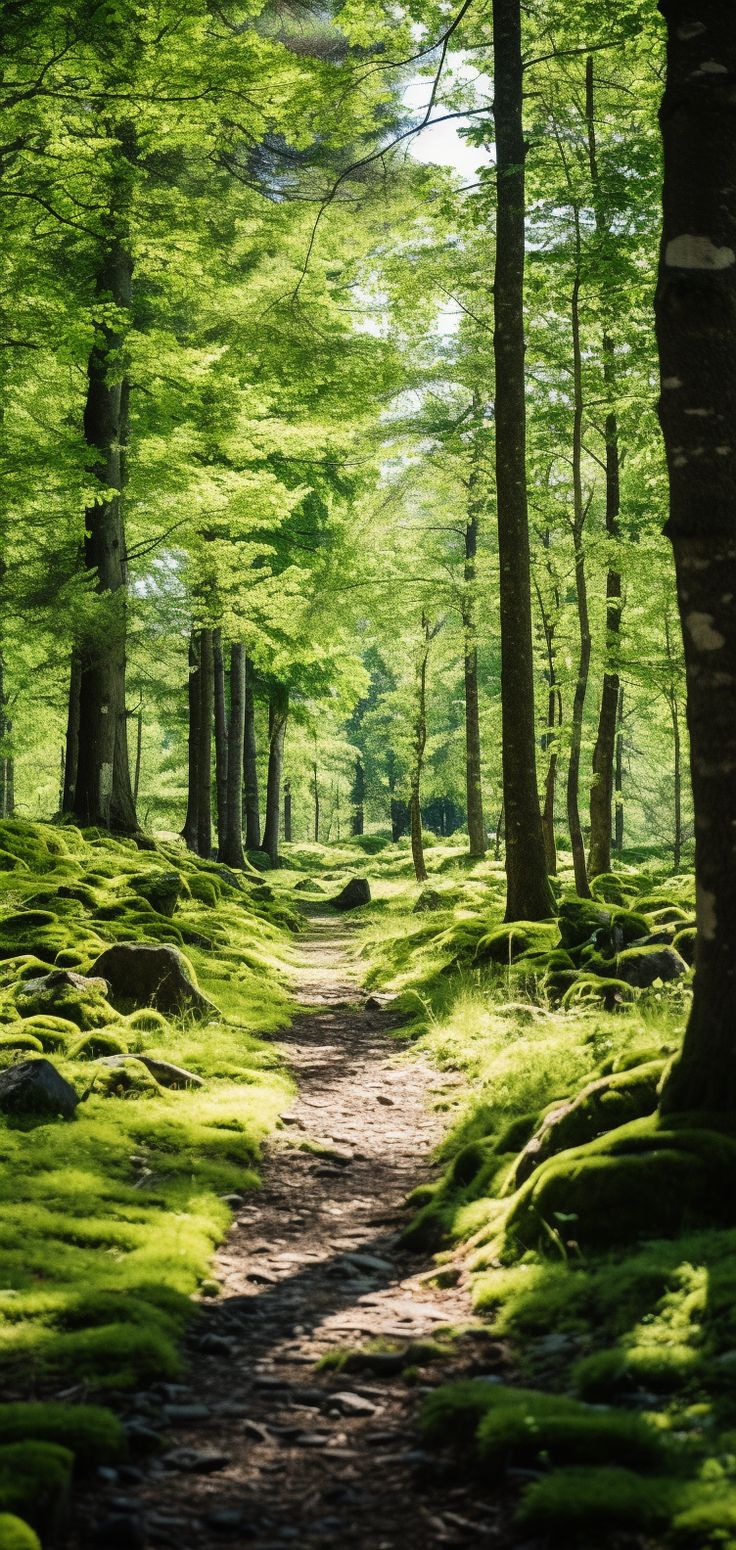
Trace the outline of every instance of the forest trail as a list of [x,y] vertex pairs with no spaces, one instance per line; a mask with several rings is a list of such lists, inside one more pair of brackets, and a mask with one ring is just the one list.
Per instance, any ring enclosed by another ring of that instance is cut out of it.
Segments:
[[[405,1058],[390,1037],[391,1011],[365,1009],[349,960],[349,925],[315,916],[300,944],[301,965],[294,988],[306,1009],[279,1040],[300,1089],[266,1158],[262,1190],[246,1197],[214,1264],[222,1295],[202,1301],[204,1318],[190,1337],[188,1370],[182,1384],[160,1384],[136,1398],[128,1417],[165,1433],[165,1452],[138,1471],[125,1469],[79,1501],[76,1546],[172,1545],[201,1550],[227,1543],[267,1550],[282,1546],[422,1550],[435,1545],[498,1545],[499,1531],[470,1487],[443,1477],[436,1458],[424,1461],[416,1427],[423,1382],[411,1387],[400,1373],[316,1371],[316,1362],[328,1352],[380,1340],[405,1344],[471,1317],[462,1281],[439,1289],[428,1276],[432,1268],[398,1243],[407,1191],[431,1175],[430,1153],[441,1133],[441,1121],[431,1108],[430,1092],[447,1084],[427,1062]],[[481,1335],[460,1340],[451,1371],[497,1374],[501,1350]]]

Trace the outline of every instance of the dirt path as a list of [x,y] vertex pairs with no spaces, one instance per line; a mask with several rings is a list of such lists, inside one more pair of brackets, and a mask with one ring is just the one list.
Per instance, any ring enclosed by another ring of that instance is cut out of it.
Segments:
[[[136,1396],[128,1421],[165,1432],[167,1453],[151,1462],[113,1472],[79,1503],[74,1545],[115,1548],[173,1544],[181,1550],[209,1550],[224,1543],[261,1550],[358,1547],[363,1550],[424,1550],[431,1545],[499,1545],[499,1530],[465,1484],[453,1486],[422,1453],[415,1424],[423,1387],[409,1385],[399,1372],[346,1374],[314,1370],[324,1353],[381,1339],[407,1343],[470,1317],[462,1282],[440,1290],[427,1277],[428,1263],[419,1263],[397,1243],[406,1192],[431,1174],[430,1153],[442,1130],[429,1096],[442,1083],[437,1071],[421,1060],[398,1060],[388,1011],[366,1011],[349,964],[349,927],[317,916],[303,942],[298,995],[310,1008],[280,1041],[300,1091],[269,1154],[262,1191],[245,1199],[215,1265],[223,1295],[203,1302],[203,1320],[192,1337],[187,1381]],[[463,1370],[495,1374],[501,1353],[485,1340],[461,1342]],[[299,1147],[319,1142],[321,1153]]]

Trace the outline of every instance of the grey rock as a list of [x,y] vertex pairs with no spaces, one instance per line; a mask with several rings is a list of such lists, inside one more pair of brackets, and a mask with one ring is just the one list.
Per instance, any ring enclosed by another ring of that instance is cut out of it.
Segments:
[[382,1273],[393,1273],[395,1267],[388,1260],[369,1253],[355,1252],[347,1252],[344,1257],[351,1264],[360,1269],[370,1270]]
[[52,1116],[73,1117],[80,1100],[74,1087],[63,1078],[51,1061],[44,1057],[20,1062],[0,1073],[0,1111],[11,1114],[18,1113]]
[[636,988],[644,988],[651,985],[658,979],[667,982],[683,976],[688,972],[688,965],[678,952],[672,947],[649,948],[640,952],[640,943],[619,954],[615,961],[615,976]]
[[141,1054],[117,1054],[98,1058],[94,1064],[109,1068],[122,1067],[130,1060],[134,1060],[143,1065],[161,1086],[174,1089],[184,1089],[188,1087],[205,1087],[203,1079],[191,1072],[164,1061]]
[[342,912],[361,907],[371,902],[371,894],[368,880],[364,878],[352,878],[338,894],[327,901],[332,908]]
[[93,974],[103,976],[110,986],[111,1000],[140,1006],[153,1005],[163,1012],[194,1012],[201,1016],[209,1015],[217,1010],[192,980],[190,968],[182,954],[172,945],[124,942],[115,944],[104,950],[92,967]]
[[186,1447],[170,1450],[163,1458],[163,1463],[167,1469],[185,1473],[207,1474],[216,1472],[228,1466],[230,1462],[230,1457],[223,1453],[212,1451],[207,1451]]
[[340,1414],[359,1416],[371,1416],[375,1414],[377,1406],[369,1400],[358,1394],[348,1391],[343,1391],[329,1396],[329,1408],[338,1410]]

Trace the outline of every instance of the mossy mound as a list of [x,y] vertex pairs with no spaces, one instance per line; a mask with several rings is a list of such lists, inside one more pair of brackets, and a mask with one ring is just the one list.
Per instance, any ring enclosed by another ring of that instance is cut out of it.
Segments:
[[619,874],[611,873],[601,873],[592,879],[590,885],[591,892],[595,900],[621,907],[627,907],[636,893],[636,886],[631,878],[627,887],[624,880]]
[[170,1032],[170,1025],[165,1016],[154,1008],[138,1008],[126,1016],[123,1020],[128,1027],[136,1031],[157,1033],[163,1036]]
[[695,961],[697,930],[695,926],[683,928],[675,934],[672,945],[687,965],[692,966]]
[[70,1045],[68,1051],[70,1059],[81,1060],[88,1060],[109,1055],[128,1054],[128,1046],[124,1039],[117,1034],[107,1030],[96,1030],[85,1034]]
[[101,1096],[131,1099],[163,1097],[163,1089],[141,1061],[131,1057],[123,1064],[99,1068],[95,1075],[94,1092]]
[[183,878],[179,872],[172,869],[165,871],[152,870],[146,873],[135,874],[128,879],[128,885],[134,894],[147,902],[159,914],[166,917],[173,916],[182,892]]
[[100,978],[81,976],[70,970],[59,970],[48,974],[27,978],[15,989],[15,1001],[22,1018],[48,1014],[71,1022],[85,1032],[117,1022],[117,1014],[106,998],[106,983]]
[[580,1468],[573,1467],[553,1471],[526,1488],[517,1516],[519,1526],[553,1536],[556,1542],[572,1542],[587,1549],[593,1539],[625,1531],[641,1534],[666,1534],[665,1542],[675,1550],[732,1550],[736,1542],[736,1500],[730,1480],[682,1480],[664,1475],[643,1476],[623,1467]]
[[569,950],[579,949],[592,942],[600,953],[612,953],[629,943],[640,939],[649,933],[650,925],[644,914],[630,909],[604,905],[575,897],[567,897],[562,900],[559,909],[560,946]]
[[17,1022],[11,1030],[5,1031],[0,1031],[0,1052],[16,1050],[29,1050],[39,1053],[44,1049],[40,1040],[31,1033],[24,1031],[22,1023]]
[[688,965],[675,949],[665,946],[632,946],[617,955],[614,968],[615,977],[626,981],[629,985],[639,988],[646,988],[658,981],[666,982],[683,977],[687,973]]
[[665,1435],[647,1417],[620,1412],[596,1410],[581,1402],[563,1396],[472,1380],[443,1387],[429,1396],[422,1411],[422,1432],[430,1443],[470,1444],[477,1463],[483,1466],[484,1476],[494,1478],[509,1468],[564,1465],[572,1461],[595,1464],[610,1462],[647,1469],[660,1468],[669,1456]]
[[523,954],[527,954],[531,951],[543,952],[551,949],[557,930],[555,923],[518,922],[514,924],[500,926],[482,936],[478,942],[475,955],[478,962],[488,961],[502,964],[511,962]]
[[0,1513],[0,1550],[41,1550],[41,1543],[33,1529],[15,1515],[6,1513]]
[[91,1467],[123,1457],[126,1450],[124,1430],[120,1421],[111,1411],[100,1406],[70,1405],[49,1401],[40,1402],[0,1404],[0,1446],[28,1440],[61,1444],[73,1452],[76,1463],[83,1467]]
[[579,973],[565,991],[562,997],[562,1006],[566,1009],[601,1006],[607,1011],[614,1011],[631,1003],[635,998],[635,989],[625,981],[612,977],[604,977],[595,973]]
[[601,1248],[654,1234],[664,1237],[693,1226],[736,1224],[736,1139],[716,1129],[703,1129],[703,1117],[675,1122],[654,1116],[629,1123],[585,1145],[562,1153],[542,1164],[523,1185],[514,1199],[505,1227],[506,1250],[513,1253],[537,1244],[542,1248],[570,1239],[584,1247]]
[[658,1086],[665,1062],[661,1059],[625,1072],[606,1076],[590,1084],[574,1099],[552,1108],[545,1116],[541,1126],[522,1151],[516,1169],[516,1182],[519,1187],[548,1159],[572,1148],[579,1147],[634,1120],[653,1113],[656,1107]]
[[43,1049],[47,1051],[62,1050],[66,1048],[70,1040],[78,1039],[80,1029],[71,1020],[49,1014],[45,1015],[41,1014],[23,1018],[22,1028],[39,1040]]
[[54,1542],[66,1513],[74,1454],[67,1448],[51,1442],[25,1441],[0,1446],[0,1512],[15,1514],[36,1529],[44,1541]]

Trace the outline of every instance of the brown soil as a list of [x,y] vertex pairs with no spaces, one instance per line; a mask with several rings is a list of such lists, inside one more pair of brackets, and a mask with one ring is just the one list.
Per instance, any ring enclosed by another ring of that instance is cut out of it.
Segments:
[[316,1371],[316,1362],[328,1352],[380,1341],[399,1348],[472,1318],[459,1264],[448,1274],[453,1285],[437,1286],[431,1263],[407,1254],[399,1242],[407,1192],[432,1175],[431,1152],[442,1131],[431,1097],[444,1080],[423,1058],[408,1058],[392,1034],[391,1010],[365,1011],[349,961],[350,927],[316,916],[302,944],[298,994],[306,1007],[280,1041],[300,1090],[267,1157],[262,1190],[245,1198],[214,1267],[222,1295],[202,1301],[202,1317],[191,1337],[186,1381],[137,1395],[127,1417],[144,1445],[147,1427],[164,1433],[165,1451],[100,1480],[77,1500],[74,1547],[174,1545],[183,1550],[211,1550],[223,1543],[255,1550],[359,1547],[364,1550],[422,1550],[437,1545],[499,1546],[502,1530],[477,1491],[424,1455],[418,1433],[418,1409],[427,1385],[458,1371],[498,1375],[504,1353],[480,1330],[457,1342],[458,1358],[417,1374]]

